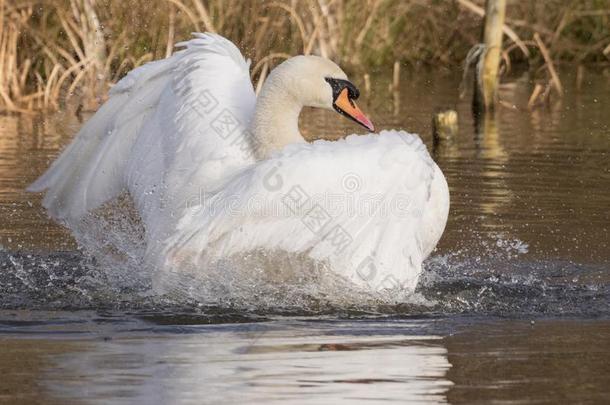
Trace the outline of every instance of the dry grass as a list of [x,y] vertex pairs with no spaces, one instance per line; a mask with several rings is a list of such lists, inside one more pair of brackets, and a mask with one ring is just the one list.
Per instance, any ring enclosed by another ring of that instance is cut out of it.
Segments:
[[[173,43],[189,36],[192,31],[216,31],[235,41],[253,62],[253,78],[264,77],[273,66],[289,55],[315,53],[334,59],[350,70],[370,71],[380,66],[392,66],[395,61],[414,66],[432,64],[457,69],[470,48],[479,41],[480,19],[477,8],[482,6],[484,0],[402,0],[274,0],[270,1],[204,0],[0,0],[0,110],[29,111],[58,108],[65,100],[77,95],[86,109],[94,109],[106,94],[107,88],[131,69],[153,59],[164,57],[171,53]],[[545,63],[533,35],[538,34],[552,60],[580,63],[607,62],[610,58],[610,0],[543,1],[509,1],[505,42],[505,60],[510,63],[528,60],[534,65]]]

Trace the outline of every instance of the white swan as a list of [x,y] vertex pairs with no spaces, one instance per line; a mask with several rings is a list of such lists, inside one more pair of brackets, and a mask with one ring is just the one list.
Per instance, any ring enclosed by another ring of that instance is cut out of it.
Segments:
[[450,198],[445,178],[418,137],[398,130],[360,136],[352,135],[342,140],[305,142],[298,129],[298,117],[303,105],[334,110],[373,131],[372,124],[354,103],[359,93],[341,69],[331,61],[317,56],[298,56],[285,61],[270,73],[257,100],[249,76],[249,65],[233,43],[216,34],[195,34],[195,39],[179,44],[185,49],[164,60],[155,61],[133,70],[111,90],[109,99],[85,125],[51,168],[28,189],[32,191],[47,190],[43,203],[53,217],[69,225],[126,189],[133,198],[146,231],[148,262],[157,268],[159,289],[169,279],[164,275],[205,274],[208,268],[224,258],[244,256],[250,252],[280,252],[320,263],[357,286],[376,291],[394,287],[414,291],[424,260],[435,247],[446,225]]

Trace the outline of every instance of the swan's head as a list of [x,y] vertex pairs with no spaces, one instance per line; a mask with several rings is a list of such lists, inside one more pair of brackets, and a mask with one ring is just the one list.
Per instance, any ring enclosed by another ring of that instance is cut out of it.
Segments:
[[271,74],[280,82],[285,91],[289,92],[303,106],[322,108],[335,111],[353,120],[370,131],[374,131],[374,126],[367,116],[359,109],[354,100],[359,98],[359,90],[348,80],[347,76],[340,67],[330,60],[322,57],[310,55],[306,56],[301,55],[288,59],[273,70]]

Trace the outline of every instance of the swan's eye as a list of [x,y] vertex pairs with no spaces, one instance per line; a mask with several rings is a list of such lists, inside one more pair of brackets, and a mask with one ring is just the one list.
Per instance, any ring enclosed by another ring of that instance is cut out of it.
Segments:
[[336,101],[339,96],[344,89],[347,89],[348,93],[349,100],[354,100],[358,99],[360,94],[358,89],[350,82],[348,80],[331,78],[325,78],[331,87],[333,94],[333,101]]

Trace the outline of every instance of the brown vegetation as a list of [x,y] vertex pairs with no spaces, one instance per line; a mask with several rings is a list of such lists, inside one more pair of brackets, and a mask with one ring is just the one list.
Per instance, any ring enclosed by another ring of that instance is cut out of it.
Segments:
[[[265,75],[273,65],[290,55],[315,53],[334,59],[350,70],[370,70],[380,66],[391,66],[396,61],[416,67],[423,64],[441,65],[458,69],[469,49],[480,41],[482,0],[403,0],[275,0],[269,1],[205,0],[0,0],[0,110],[27,111],[58,108],[63,99],[78,95],[86,108],[95,108],[111,84],[138,65],[171,54],[173,42],[188,38],[191,31],[215,31],[236,42],[253,63],[252,75],[256,78]],[[504,56],[505,62],[533,61],[533,65],[553,61],[570,61],[578,64],[610,61],[610,0],[543,1],[509,1],[506,18]],[[547,56],[539,52],[539,42],[543,43]]]

